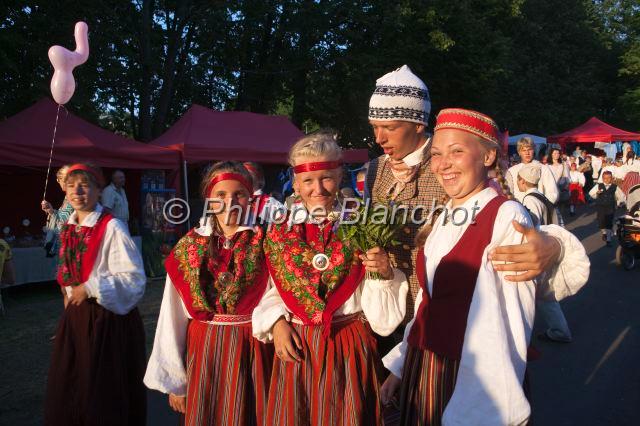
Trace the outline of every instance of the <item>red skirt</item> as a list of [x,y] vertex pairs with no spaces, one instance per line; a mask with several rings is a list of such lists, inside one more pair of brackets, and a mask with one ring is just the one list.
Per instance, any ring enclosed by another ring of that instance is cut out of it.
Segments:
[[263,425],[266,406],[271,368],[273,361],[273,345],[265,345],[252,336],[250,317],[246,324],[234,325],[211,324],[195,320],[189,321],[187,340],[187,402],[185,424],[195,426],[218,425]]
[[306,426],[328,425],[362,425],[373,426],[382,424],[382,409],[379,393],[381,365],[376,347],[376,341],[368,325],[362,319],[361,313],[334,319],[330,338],[325,338],[322,334],[322,327],[292,324],[303,342],[302,359],[299,363],[285,362],[275,357],[270,389],[266,425]]
[[98,425],[146,425],[146,390],[142,381],[146,369],[145,338],[143,325],[137,307],[125,315],[118,315],[102,307],[93,299],[89,299],[77,306],[70,304],[64,311],[57,329],[52,353],[45,400],[45,425],[75,426]]
[[569,189],[571,196],[571,205],[585,204],[585,198],[582,186],[578,183],[573,182],[575,183],[570,183],[569,188]]
[[422,350],[409,346],[403,372],[400,399],[401,425],[418,425],[433,426],[442,424],[442,416],[454,390],[460,361],[450,360],[427,350]]

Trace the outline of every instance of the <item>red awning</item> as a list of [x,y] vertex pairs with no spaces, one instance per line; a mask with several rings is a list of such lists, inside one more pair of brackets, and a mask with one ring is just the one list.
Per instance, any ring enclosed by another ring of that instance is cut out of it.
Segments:
[[[69,163],[87,161],[101,167],[132,169],[178,169],[180,162],[179,155],[174,151],[143,143],[118,135],[86,121],[76,116],[62,107],[59,117],[52,163],[54,167]],[[0,164],[16,166],[47,166],[58,105],[46,97],[30,107],[0,123]]]
[[573,143],[606,142],[623,141],[640,140],[640,133],[629,132],[612,126],[602,121],[595,117],[592,117],[585,123],[573,129],[547,138],[547,143],[560,143],[558,144]]
[[[286,164],[289,150],[296,140],[305,135],[287,117],[266,115],[248,112],[218,111],[194,104],[174,125],[158,138],[151,142],[151,144],[180,151],[187,162],[192,163],[229,160],[242,161],[253,161],[265,164]],[[368,162],[367,149],[345,151],[345,162]]]

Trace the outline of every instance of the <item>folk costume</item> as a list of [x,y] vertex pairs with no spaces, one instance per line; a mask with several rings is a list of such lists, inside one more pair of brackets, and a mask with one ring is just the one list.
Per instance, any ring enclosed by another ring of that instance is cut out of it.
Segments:
[[[145,386],[164,393],[186,396],[185,425],[263,425],[274,349],[253,338],[251,331],[251,314],[265,292],[268,276],[262,246],[265,231],[259,227],[239,226],[232,238],[217,235],[214,231],[211,217],[203,225],[188,232],[176,245],[166,260],[167,278],[152,352],[144,379]],[[232,173],[223,173],[213,178],[241,180],[242,176]]]
[[[408,208],[410,212],[418,206],[423,206],[427,215],[432,209],[446,201],[447,197],[430,168],[430,140],[428,139],[414,151],[400,161],[395,161],[386,154],[370,161],[365,182],[365,197],[373,202],[383,202],[392,201],[395,205]],[[368,120],[385,121],[404,121],[427,125],[431,107],[428,88],[422,80],[410,71],[408,66],[404,66],[385,75],[376,81],[376,87],[370,100]],[[400,245],[387,248],[391,263],[405,274],[409,281],[410,296],[407,301],[407,314],[405,323],[413,317],[415,298],[420,288],[415,272],[415,258],[418,250],[415,246],[415,237],[420,227],[422,215],[416,215],[416,221],[408,221],[398,236]],[[389,349],[401,339],[401,332]]]
[[570,201],[572,207],[579,204],[585,204],[585,198],[583,189],[586,183],[585,175],[581,172],[576,170],[570,170],[570,181],[569,188],[571,195],[571,199]]
[[71,295],[71,287],[84,283],[89,298],[79,305],[69,303],[60,320],[54,340],[45,401],[45,425],[146,425],[146,392],[142,382],[146,360],[144,328],[136,305],[144,294],[146,279],[140,254],[123,223],[104,211],[100,204],[79,225],[75,211],[61,230],[57,281]]
[[[487,258],[487,252],[498,245],[520,244],[524,237],[512,227],[512,219],[531,227],[531,220],[521,205],[498,194],[493,188],[487,187],[457,207],[476,214],[461,224],[443,214],[439,217],[417,259],[418,275],[421,287],[417,300],[418,310],[406,329],[403,341],[384,357],[383,362],[392,373],[402,379],[400,399],[401,423],[407,425],[465,424],[470,425],[522,424],[529,418],[530,408],[522,387],[526,365],[526,357],[535,313],[535,284],[531,281],[515,285],[504,281],[504,274],[496,272]],[[469,132],[498,145],[498,130],[493,120],[477,112],[447,108],[438,115],[435,130],[450,128]],[[449,201],[447,211],[453,209]]]
[[[382,425],[382,410],[379,393],[380,365],[372,330],[381,334],[389,334],[400,324],[405,314],[405,304],[408,287],[404,274],[396,269],[392,280],[365,280],[365,269],[359,258],[360,253],[336,234],[337,222],[326,219],[321,223],[293,214],[289,221],[272,227],[265,240],[265,252],[270,275],[269,289],[253,313],[253,332],[255,337],[265,342],[273,341],[272,328],[282,316],[291,322],[302,341],[301,361],[295,363],[274,359],[266,421],[270,425]],[[306,163],[306,170],[319,170],[339,167],[339,163]]]
[[609,246],[613,235],[613,221],[616,209],[625,202],[625,195],[619,186],[614,183],[607,185],[604,183],[598,183],[590,190],[589,195],[595,201],[598,224],[603,239]]

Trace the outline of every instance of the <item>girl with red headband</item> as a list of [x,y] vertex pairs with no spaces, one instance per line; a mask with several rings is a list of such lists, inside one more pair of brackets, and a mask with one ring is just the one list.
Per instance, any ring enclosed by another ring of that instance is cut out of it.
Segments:
[[[387,336],[400,324],[404,316],[408,286],[404,274],[391,266],[385,251],[378,247],[361,254],[337,235],[337,195],[342,177],[340,149],[330,134],[318,133],[303,138],[292,147],[289,161],[295,171],[293,186],[301,202],[297,207],[307,214],[292,213],[286,222],[271,227],[265,240],[265,254],[271,278],[268,291],[253,313],[253,335],[264,342],[274,342],[277,357],[273,364],[266,420],[267,425],[382,425],[382,408],[379,397],[379,359],[372,331]],[[384,280],[364,280],[366,270],[379,273]]]
[[79,425],[100,424],[137,425],[146,423],[146,392],[142,381],[146,361],[144,328],[136,305],[144,294],[146,278],[141,257],[124,224],[104,211],[98,202],[104,182],[101,171],[86,164],[76,164],[69,167],[65,180],[67,199],[75,210],[61,230],[57,280],[67,294],[68,301],[57,329],[52,354],[45,401],[45,425]]
[[429,425],[452,424],[479,425],[518,425],[526,423],[530,415],[530,406],[523,390],[528,348],[535,311],[535,284],[531,281],[515,284],[505,281],[503,273],[495,272],[487,257],[488,250],[495,246],[521,243],[524,236],[513,227],[512,221],[531,227],[530,216],[519,203],[511,200],[500,169],[496,174],[503,191],[498,192],[488,184],[487,172],[497,167],[500,148],[498,127],[492,119],[478,112],[460,109],[443,109],[437,117],[431,149],[431,169],[450,198],[443,213],[425,228],[422,237],[424,249],[419,251],[416,266],[421,289],[415,302],[418,308],[412,321],[407,325],[403,341],[384,357],[383,362],[392,373],[383,385],[382,396],[386,403],[399,390],[402,425]]
[[210,203],[210,208],[215,214],[187,233],[176,245],[165,262],[167,278],[152,352],[144,380],[147,387],[169,394],[169,404],[175,411],[185,414],[185,425],[248,425],[263,424],[273,355],[273,349],[254,338],[251,333],[251,314],[266,289],[268,277],[262,246],[264,231],[243,222],[253,192],[251,175],[239,162],[221,162],[213,165],[203,180],[203,198],[216,200]]

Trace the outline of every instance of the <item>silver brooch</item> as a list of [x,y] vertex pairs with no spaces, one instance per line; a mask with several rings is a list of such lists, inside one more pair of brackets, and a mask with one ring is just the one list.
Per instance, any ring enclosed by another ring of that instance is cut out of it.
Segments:
[[323,253],[318,253],[313,257],[312,261],[312,265],[315,269],[319,271],[323,271],[327,269],[329,265],[329,259],[327,255]]

